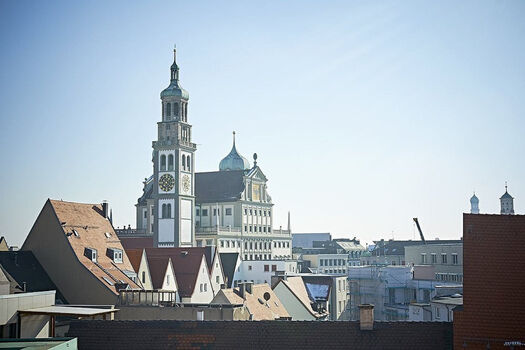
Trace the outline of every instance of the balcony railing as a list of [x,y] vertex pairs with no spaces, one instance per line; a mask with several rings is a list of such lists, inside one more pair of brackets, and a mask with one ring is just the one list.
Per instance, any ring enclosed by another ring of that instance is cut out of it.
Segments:
[[119,298],[118,303],[123,306],[126,305],[137,305],[160,306],[158,305],[169,306],[174,305],[176,301],[177,292],[168,291],[148,290],[121,290],[119,293]]
[[116,227],[115,232],[118,236],[125,235],[146,235],[146,229],[138,229],[127,227],[129,228],[123,228],[121,229],[117,228]]

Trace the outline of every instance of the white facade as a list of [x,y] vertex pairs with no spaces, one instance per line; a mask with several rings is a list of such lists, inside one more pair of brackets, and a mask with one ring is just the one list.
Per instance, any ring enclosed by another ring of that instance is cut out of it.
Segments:
[[306,254],[302,255],[302,260],[310,261],[310,268],[313,273],[321,273],[333,275],[347,274],[348,270],[348,254]]
[[235,270],[233,285],[236,286],[241,282],[252,282],[257,284],[266,283],[271,285],[271,278],[278,272],[285,275],[290,275],[298,273],[297,268],[297,261],[293,260],[257,260],[247,261],[241,261],[236,271]]

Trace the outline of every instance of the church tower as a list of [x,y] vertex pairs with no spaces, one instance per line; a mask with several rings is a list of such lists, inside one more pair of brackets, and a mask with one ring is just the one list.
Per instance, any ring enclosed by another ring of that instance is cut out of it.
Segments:
[[470,200],[471,206],[471,214],[479,214],[479,201],[478,197],[474,193]]
[[188,122],[188,105],[189,93],[181,87],[179,80],[179,68],[176,62],[176,49],[174,49],[174,59],[171,68],[170,85],[160,93],[162,109],[161,120],[158,124],[158,139],[152,143],[153,151],[153,168],[154,228],[154,245],[160,247],[189,247],[194,245],[195,237],[193,216],[195,203],[194,180],[194,156],[197,146],[191,142],[191,126]]
[[500,197],[501,207],[501,214],[504,215],[514,215],[513,201],[513,197],[508,193],[507,188],[507,184],[505,184],[505,193]]

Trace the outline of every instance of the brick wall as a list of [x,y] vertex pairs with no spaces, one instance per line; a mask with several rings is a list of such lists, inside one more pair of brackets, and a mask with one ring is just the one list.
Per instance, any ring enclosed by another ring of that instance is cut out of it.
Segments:
[[525,215],[492,215],[464,214],[463,218],[464,256],[464,302],[462,311],[454,311],[454,349],[487,349],[487,343],[490,343],[490,349],[512,349],[504,345],[506,341],[522,341],[525,345]]

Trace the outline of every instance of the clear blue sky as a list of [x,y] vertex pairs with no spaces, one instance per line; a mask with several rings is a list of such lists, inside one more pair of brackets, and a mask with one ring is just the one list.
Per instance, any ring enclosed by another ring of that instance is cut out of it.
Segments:
[[525,213],[525,2],[521,1],[270,1],[266,2],[122,1],[0,1],[0,155],[0,232],[12,244],[21,245],[47,198],[97,203],[106,198],[112,206],[116,227],[135,222],[134,204],[141,193],[143,179],[151,174],[151,142],[156,136],[156,123],[160,118],[159,92],[168,85],[173,43],[177,44],[182,85],[190,92],[189,118],[197,145],[197,171],[217,170],[220,159],[230,151],[232,130],[236,130],[238,150],[251,160],[253,152],[259,153],[259,164],[269,179],[269,191],[274,200],[275,227],[286,224],[287,210],[292,212],[292,225],[295,232],[330,232],[336,237],[360,237],[365,243],[379,238],[413,239],[412,217],[418,217],[428,238],[460,238],[463,212],[469,211],[469,198],[475,188],[482,212],[497,213],[506,180],[518,213]]

